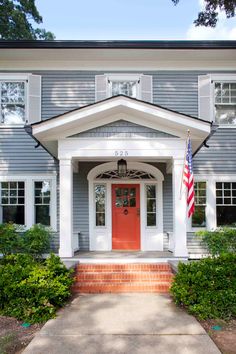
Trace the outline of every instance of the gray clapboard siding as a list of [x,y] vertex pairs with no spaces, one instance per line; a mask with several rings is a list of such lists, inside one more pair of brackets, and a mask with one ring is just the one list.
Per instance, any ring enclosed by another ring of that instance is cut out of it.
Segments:
[[66,112],[75,108],[87,105],[95,102],[95,72],[89,71],[46,71],[42,72],[38,72],[38,74],[42,75],[42,120],[47,119],[57,115],[62,114]]
[[[40,71],[35,73],[42,75],[42,119],[47,119],[56,115],[64,113],[72,109],[90,104],[95,102],[95,75],[100,75],[105,73],[100,71]],[[153,103],[161,105],[167,108],[179,111],[179,112],[196,116],[198,115],[198,76],[204,72],[194,71],[143,71],[143,74],[152,75],[153,79]]]
[[228,174],[236,173],[236,128],[219,128],[209,140],[207,144],[210,148],[202,147],[193,160],[194,172],[198,174]]
[[189,253],[192,254],[207,254],[208,252],[205,246],[201,243],[201,239],[193,232],[188,232],[187,235],[187,248]]
[[27,134],[23,128],[0,128],[0,171],[3,173],[29,173],[27,174],[34,173],[56,172],[58,168],[58,164],[56,160],[51,157],[41,146],[34,148],[37,144],[35,140]]
[[105,137],[120,137],[125,138],[138,137],[157,138],[162,137],[160,138],[175,137],[173,135],[147,127],[123,120],[120,120],[95,128],[76,134],[71,136],[71,138],[83,138],[100,137],[98,138]]

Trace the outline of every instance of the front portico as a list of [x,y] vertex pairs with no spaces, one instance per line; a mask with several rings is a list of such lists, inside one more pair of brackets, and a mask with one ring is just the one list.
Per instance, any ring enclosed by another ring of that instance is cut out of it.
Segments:
[[[77,208],[74,198],[76,191],[73,182],[73,176],[82,174],[85,163],[94,165],[86,175],[87,190],[86,197],[78,194],[78,198],[87,198],[88,212],[88,227],[89,251],[111,251],[115,249],[143,251],[163,251],[163,245],[164,233],[168,232],[171,237],[170,247],[176,257],[187,257],[186,202],[184,197],[180,197],[187,131],[190,128],[193,152],[198,149],[210,133],[210,123],[176,112],[170,111],[158,106],[123,96],[117,96],[67,113],[47,121],[32,125],[32,131],[35,138],[50,152],[59,159],[59,188],[60,208],[59,212],[60,234],[60,248],[59,253],[61,257],[73,257],[75,250],[81,245],[76,245],[74,227],[76,216],[84,211]],[[127,161],[127,175],[122,178],[117,175],[117,161],[122,158]],[[115,122],[122,122],[122,132],[118,131],[111,125]],[[129,129],[124,129],[124,122],[129,122]],[[166,213],[171,220],[166,221]]]

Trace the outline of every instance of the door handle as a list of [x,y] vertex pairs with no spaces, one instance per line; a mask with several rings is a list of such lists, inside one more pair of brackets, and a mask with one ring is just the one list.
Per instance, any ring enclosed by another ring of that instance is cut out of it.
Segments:
[[126,208],[123,213],[125,214],[123,215],[127,215],[128,214],[128,210]]
[[140,208],[137,208],[137,216],[140,216]]

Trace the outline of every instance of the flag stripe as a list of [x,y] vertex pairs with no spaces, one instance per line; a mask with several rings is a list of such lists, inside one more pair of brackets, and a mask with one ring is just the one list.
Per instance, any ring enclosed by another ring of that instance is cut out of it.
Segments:
[[192,164],[192,153],[191,142],[190,137],[188,137],[187,142],[187,148],[184,165],[183,182],[187,189],[187,197],[188,213],[188,217],[192,217],[190,216],[193,215],[195,207],[194,187],[194,180]]

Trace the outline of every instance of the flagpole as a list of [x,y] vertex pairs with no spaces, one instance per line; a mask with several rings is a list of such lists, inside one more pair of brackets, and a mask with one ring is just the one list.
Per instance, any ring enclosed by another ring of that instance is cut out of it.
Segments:
[[182,194],[183,180],[184,173],[185,163],[187,152],[188,140],[190,137],[190,131],[188,128],[187,133],[186,145],[184,159],[182,174],[182,177],[180,191],[180,197],[179,199],[183,198],[182,197]]

